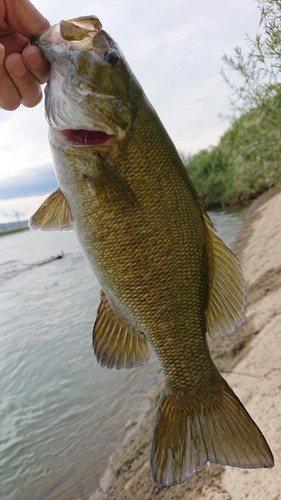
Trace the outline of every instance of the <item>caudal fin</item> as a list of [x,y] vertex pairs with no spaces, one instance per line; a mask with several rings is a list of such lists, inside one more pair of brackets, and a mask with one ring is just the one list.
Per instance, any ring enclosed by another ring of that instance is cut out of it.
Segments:
[[274,466],[274,460],[270,449],[264,437],[252,419],[226,382],[222,379],[219,389],[214,393],[214,397],[198,403],[194,398],[185,401],[180,397],[164,392],[161,397],[157,414],[151,453],[151,466],[154,482],[158,488],[174,485],[185,481],[204,464],[209,461],[241,468],[270,468]]

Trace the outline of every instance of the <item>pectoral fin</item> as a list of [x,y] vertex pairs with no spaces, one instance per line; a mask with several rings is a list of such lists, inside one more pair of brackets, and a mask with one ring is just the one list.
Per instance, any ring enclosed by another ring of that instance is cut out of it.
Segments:
[[69,231],[73,230],[72,221],[72,217],[69,205],[65,197],[60,188],[59,188],[49,196],[43,203],[35,213],[29,220],[29,228],[32,230],[40,230],[47,231],[58,230]]
[[87,165],[83,165],[83,170],[89,182],[97,197],[101,202],[112,203],[116,206],[125,207],[137,207],[138,202],[135,194],[129,185],[118,172],[115,168],[105,161],[105,159],[97,155],[95,158],[94,169],[92,165],[87,169]]
[[128,325],[124,321],[118,317],[112,309],[104,292],[102,290],[101,295],[101,300],[93,330],[93,347],[97,360],[101,366],[105,366],[108,368],[129,368],[139,366],[145,364],[148,360],[150,356],[150,350],[149,345],[145,337],[137,333]]

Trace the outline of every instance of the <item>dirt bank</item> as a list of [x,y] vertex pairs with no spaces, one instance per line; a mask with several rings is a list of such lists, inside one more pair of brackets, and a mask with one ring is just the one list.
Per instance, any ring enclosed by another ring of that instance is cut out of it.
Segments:
[[133,423],[124,443],[110,459],[108,468],[100,482],[100,487],[88,500],[152,500],[156,498],[160,500],[177,500],[181,499],[196,500],[255,500],[259,499],[276,500],[281,498],[281,349],[280,345],[281,331],[281,193],[277,188],[259,197],[250,208],[234,250],[240,260],[245,276],[248,292],[248,305],[247,324],[234,336],[209,342],[213,358],[217,366],[246,407],[267,438],[275,457],[275,468],[271,470],[244,470],[217,465],[205,466],[194,475],[189,481],[177,486],[160,490],[155,487],[151,478],[149,463],[150,448],[161,378],[159,373],[159,384],[148,395],[150,406],[140,423]]

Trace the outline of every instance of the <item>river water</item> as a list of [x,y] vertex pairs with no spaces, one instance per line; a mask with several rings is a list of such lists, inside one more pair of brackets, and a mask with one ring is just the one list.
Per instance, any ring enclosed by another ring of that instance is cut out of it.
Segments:
[[[108,457],[124,437],[129,423],[137,418],[146,401],[145,395],[156,379],[158,364],[154,356],[147,366],[129,370],[109,370],[98,365],[91,348],[91,333],[99,300],[100,288],[73,233],[25,231],[0,238],[0,435],[0,498],[7,500],[86,500],[96,488],[107,463]],[[219,212],[209,213],[221,236],[229,246],[233,243],[242,224],[243,212]],[[43,259],[58,255],[64,251],[64,258],[39,266]]]

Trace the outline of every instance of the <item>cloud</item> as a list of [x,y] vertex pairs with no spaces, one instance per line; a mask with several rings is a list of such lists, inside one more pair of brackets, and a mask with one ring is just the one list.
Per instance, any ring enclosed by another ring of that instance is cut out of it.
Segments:
[[11,222],[17,222],[19,218],[22,221],[29,219],[36,211],[39,207],[46,199],[50,193],[45,193],[47,194],[35,196],[20,198],[16,198],[8,200],[0,200],[0,228],[1,224]]
[[0,200],[7,200],[16,198],[20,198],[45,194],[45,193],[53,191],[58,187],[52,164],[48,164],[38,167],[27,168],[12,177],[2,179],[0,185]]
[[[230,112],[229,103],[230,91],[220,75],[223,54],[233,55],[233,47],[240,45],[245,47],[245,33],[254,36],[259,23],[260,13],[254,0],[229,0],[225,2],[219,0],[195,2],[191,0],[144,0],[140,2],[136,0],[98,0],[94,3],[87,0],[60,2],[56,0],[33,0],[34,4],[52,24],[62,19],[68,19],[78,16],[94,14],[100,17],[104,27],[117,42],[176,146],[179,150],[192,153],[216,143],[227,127],[227,123],[221,121],[220,114],[226,115]],[[47,126],[44,116],[43,102],[34,109],[21,107],[12,113],[0,110],[0,197],[4,196],[3,192],[11,188],[14,194],[16,185],[19,192],[22,180],[19,176],[13,180],[14,186],[7,185],[5,178],[30,168],[51,163],[51,154],[47,137]],[[33,181],[29,183],[30,192],[37,176],[38,170]]]

